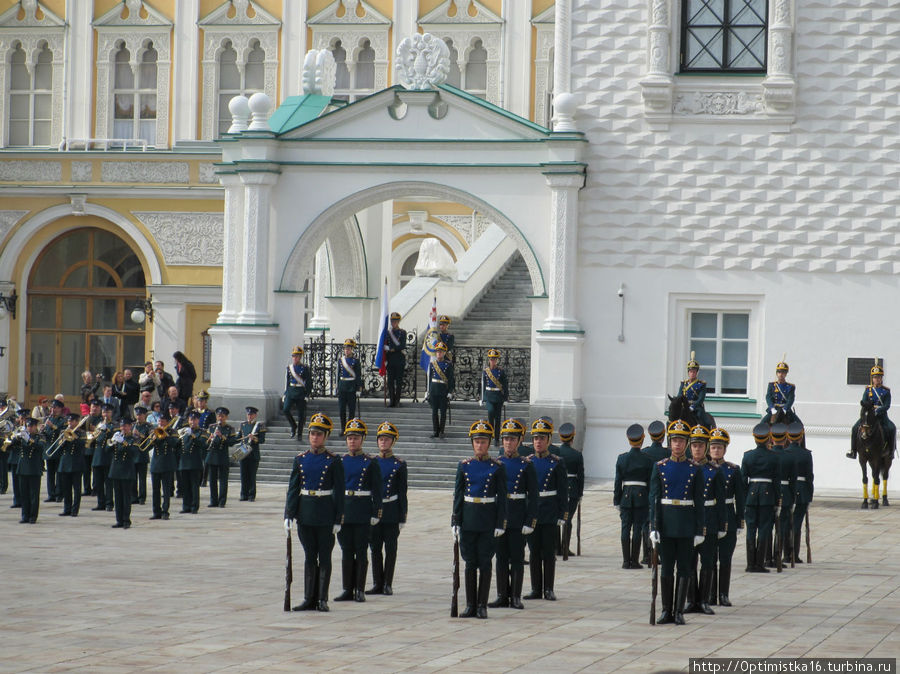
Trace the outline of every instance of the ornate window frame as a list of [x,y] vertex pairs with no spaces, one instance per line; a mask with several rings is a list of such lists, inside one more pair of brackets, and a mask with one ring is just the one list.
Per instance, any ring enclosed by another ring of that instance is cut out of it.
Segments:
[[[99,138],[113,138],[113,98],[115,69],[114,56],[122,44],[129,50],[132,69],[137,77],[142,55],[148,41],[152,42],[157,54],[157,87],[156,148],[169,148],[170,91],[171,81],[171,36],[173,23],[149,4],[140,0],[126,0],[124,5],[118,4],[92,24],[97,33],[96,95],[95,136]],[[126,9],[128,14],[123,18]]]
[[[359,98],[362,94],[353,91],[356,79],[355,67],[358,54],[363,48],[362,44],[367,38],[375,54],[374,67],[375,73],[373,93],[388,88],[389,79],[390,47],[389,35],[392,21],[380,13],[363,0],[337,0],[308,20],[307,24],[312,33],[311,48],[331,51],[336,41],[340,40],[347,53],[346,65],[349,71],[350,96]],[[346,90],[335,91],[336,95],[346,94]]]
[[[218,90],[220,59],[226,41],[230,41],[238,56],[237,68],[242,71],[247,61],[251,43],[256,39],[265,53],[264,70],[264,92],[273,102],[277,99],[278,46],[282,22],[251,0],[238,0],[234,5],[228,0],[197,23],[203,31],[202,118],[201,139],[210,141],[216,137],[218,126]],[[233,5],[235,9],[234,16],[228,17]],[[248,15],[251,8],[254,16]]]
[[795,119],[796,97],[794,35],[795,0],[768,0],[767,74],[756,77],[734,75],[729,73],[705,75],[678,74],[681,7],[682,0],[648,0],[647,47],[646,72],[640,83],[644,105],[644,115],[652,131],[664,131],[676,122],[717,123],[732,121],[767,125],[775,132],[788,132]]
[[[424,32],[430,33],[444,40],[451,39],[458,54],[457,64],[461,73],[465,73],[468,58],[476,40],[480,39],[487,54],[487,70],[485,100],[498,106],[501,99],[500,69],[504,20],[475,0],[471,2],[460,0],[446,0],[418,20],[418,24]],[[469,12],[472,7],[475,11],[474,17]]]
[[531,22],[535,30],[535,55],[534,66],[535,70],[534,91],[534,121],[550,129],[552,117],[553,75],[554,62],[551,56],[555,46],[555,4],[551,6],[533,18]]
[[[26,56],[26,66],[30,73],[44,42],[52,54],[51,109],[52,113],[50,137],[51,148],[58,145],[62,139],[62,125],[63,113],[65,22],[39,2],[17,4],[0,15],[0,94],[3,98],[0,116],[4,121],[0,130],[0,147],[7,147],[9,143],[10,59],[14,45],[21,44]],[[23,10],[24,16],[19,18]]]

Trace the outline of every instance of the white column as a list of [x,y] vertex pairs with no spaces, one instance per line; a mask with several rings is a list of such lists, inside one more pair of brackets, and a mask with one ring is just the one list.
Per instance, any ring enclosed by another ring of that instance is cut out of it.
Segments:
[[283,0],[281,36],[282,47],[281,70],[282,74],[281,91],[281,100],[301,94],[301,74],[303,61],[307,50],[307,35],[306,22],[308,10],[308,0]]
[[224,239],[222,273],[222,309],[218,317],[218,323],[236,323],[241,307],[239,290],[240,288],[240,273],[243,256],[242,222],[243,218],[243,185],[238,175],[222,175],[219,180],[225,188],[223,237]]
[[65,128],[61,131],[65,138],[87,138],[93,135],[93,124],[91,119],[94,64],[92,19],[93,15],[93,0],[66,0],[67,43],[65,95],[63,103],[65,107]]
[[244,186],[243,221],[243,247],[241,289],[241,310],[236,322],[244,324],[265,324],[273,322],[269,309],[269,288],[268,277],[270,213],[271,187],[277,182],[278,174],[270,172],[241,173],[240,178]]
[[576,100],[571,91],[571,0],[556,0],[555,8],[554,59],[554,106],[553,131],[567,132],[578,131],[573,121],[576,107]]
[[770,116],[787,116],[792,122],[794,115],[795,82],[793,74],[793,0],[777,0],[769,5],[769,20],[767,54],[767,75],[763,83],[765,100]]
[[179,0],[175,5],[175,13],[172,66],[173,78],[172,115],[172,143],[182,140],[194,140],[198,138],[197,127],[197,112],[199,104],[199,89],[198,80],[200,44],[197,23],[199,16],[199,0]]
[[329,328],[329,319],[327,313],[327,302],[324,297],[331,292],[330,273],[330,264],[327,247],[324,242],[316,252],[314,273],[315,277],[313,303],[313,315],[308,324],[308,331],[319,331]]
[[[418,32],[418,2],[413,2],[410,0],[394,0],[393,7],[392,46],[390,56],[392,65],[395,61],[396,48],[403,39],[410,36],[414,33]],[[396,82],[391,71],[388,78],[390,82]]]
[[[10,349],[12,332],[12,315],[7,312],[0,320],[0,345],[5,349],[0,359],[0,391],[6,395],[17,394],[17,399],[21,404],[25,403],[21,393],[12,390],[15,388],[9,369],[9,363],[12,356]],[[22,323],[25,316],[26,294],[20,293],[16,307],[18,322]],[[0,282],[0,294],[8,298],[14,290],[16,285],[11,281]],[[25,359],[24,341],[20,341],[19,358],[20,362]]]
[[651,4],[648,28],[647,55],[647,71],[645,77],[640,81],[645,109],[645,115],[652,130],[666,130],[672,116],[672,105],[674,85],[670,55],[671,47],[670,9],[669,0],[657,0]]
[[521,58],[521,54],[531,54],[532,27],[530,21],[532,13],[532,0],[518,0],[511,2],[503,2],[502,15],[505,21],[502,28],[505,32],[504,48],[501,56],[503,72],[504,91],[502,95],[506,109],[525,118],[529,117],[531,94],[532,96],[530,71],[531,67],[530,58]]
[[581,330],[574,314],[576,287],[575,281],[578,213],[578,193],[584,182],[584,174],[580,173],[551,174],[546,175],[547,182],[551,189],[550,240],[550,251],[548,297],[548,312],[543,324],[543,330],[572,332]]

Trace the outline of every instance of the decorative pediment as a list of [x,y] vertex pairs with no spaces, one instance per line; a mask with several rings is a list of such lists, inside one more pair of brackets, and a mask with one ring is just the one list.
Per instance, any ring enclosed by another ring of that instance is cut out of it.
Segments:
[[280,20],[265,10],[252,0],[227,0],[221,5],[199,21],[198,25],[202,27],[213,26],[281,26]]
[[535,25],[540,24],[555,24],[555,15],[556,9],[555,5],[550,5],[550,6],[533,18],[531,23]]
[[114,27],[170,27],[174,24],[164,15],[154,8],[149,3],[142,0],[124,0],[92,23],[95,28]]
[[419,25],[444,24],[503,24],[503,19],[492,12],[482,4],[474,0],[446,0],[418,21]]
[[351,25],[355,24],[374,25],[391,25],[392,21],[376,10],[368,3],[363,0],[336,0],[326,8],[308,20],[307,24],[311,26],[318,25]]
[[0,28],[61,28],[65,26],[65,22],[41,3],[36,0],[22,0],[0,15]]

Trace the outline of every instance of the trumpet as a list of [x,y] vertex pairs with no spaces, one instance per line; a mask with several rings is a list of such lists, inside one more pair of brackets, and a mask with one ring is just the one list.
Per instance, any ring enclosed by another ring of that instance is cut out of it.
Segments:
[[60,433],[51,445],[47,449],[45,453],[48,458],[53,458],[57,454],[59,449],[62,445],[62,441],[69,442],[74,441],[77,437],[77,432],[89,417],[86,416],[82,418],[74,429],[67,428]]
[[105,431],[108,427],[108,425],[105,421],[101,421],[93,430],[88,432],[86,436],[86,441],[91,444],[95,443],[101,433]]

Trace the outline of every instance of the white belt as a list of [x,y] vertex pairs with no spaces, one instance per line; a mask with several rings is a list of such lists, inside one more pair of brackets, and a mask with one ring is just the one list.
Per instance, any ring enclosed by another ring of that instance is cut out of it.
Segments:
[[305,387],[305,384],[291,384],[288,386],[293,387]]
[[356,379],[356,377],[341,377],[340,380],[343,381],[355,381]]
[[497,391],[501,391],[502,389],[494,387],[485,387],[485,390],[488,391],[492,391],[496,392]]
[[567,475],[568,478],[577,478],[577,474],[573,474],[569,473]]
[[511,494],[507,494],[508,499],[515,500],[522,500],[526,498],[526,494],[512,493]]
[[548,490],[546,491],[540,491],[539,494],[540,497],[546,497],[558,495],[556,490]]
[[641,486],[646,487],[647,483],[639,481],[625,481],[624,483],[623,481],[623,486]]
[[804,476],[798,476],[796,479],[799,481],[805,481],[808,479]]
[[301,495],[310,496],[328,496],[332,495],[333,491],[331,489],[327,490],[315,490],[301,489],[300,492]]
[[725,501],[726,504],[733,504],[735,503],[735,499],[733,497],[731,498],[726,498]]
[[382,503],[397,501],[399,497],[400,496],[396,494],[384,498]]
[[432,378],[431,381],[432,383],[449,384],[449,382],[445,382],[444,380]]
[[790,485],[790,480],[781,480],[781,485]]
[[492,503],[496,501],[495,497],[482,497],[468,496],[464,496],[464,501],[470,503],[481,504]]
[[708,500],[704,501],[704,505],[708,507],[716,505],[716,499],[710,499],[712,500]]
[[750,477],[749,482],[764,483],[771,483],[772,480],[767,478],[751,478]]
[[346,496],[355,496],[362,497],[371,495],[371,491],[367,490],[348,490],[344,492]]
[[661,502],[662,505],[683,506],[693,506],[694,502],[691,500],[684,500],[663,498],[662,497]]

